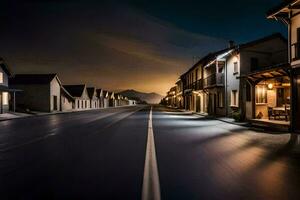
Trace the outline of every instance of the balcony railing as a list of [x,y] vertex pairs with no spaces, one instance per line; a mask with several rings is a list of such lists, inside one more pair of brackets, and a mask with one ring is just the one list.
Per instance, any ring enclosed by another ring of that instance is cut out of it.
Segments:
[[211,75],[204,79],[203,84],[204,88],[216,86],[224,86],[224,73],[215,73]]
[[202,90],[203,88],[203,79],[200,79],[195,82],[189,85],[186,85],[184,88],[184,90],[190,89],[195,90]]
[[294,60],[299,60],[300,58],[300,42],[298,42],[291,45],[292,48],[291,51],[292,51],[291,54],[291,58],[294,62]]

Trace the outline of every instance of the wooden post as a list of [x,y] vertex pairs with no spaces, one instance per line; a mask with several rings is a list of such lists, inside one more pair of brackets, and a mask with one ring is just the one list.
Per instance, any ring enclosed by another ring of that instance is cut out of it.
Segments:
[[13,93],[13,112],[17,111],[16,110],[16,106],[15,95],[15,90]]

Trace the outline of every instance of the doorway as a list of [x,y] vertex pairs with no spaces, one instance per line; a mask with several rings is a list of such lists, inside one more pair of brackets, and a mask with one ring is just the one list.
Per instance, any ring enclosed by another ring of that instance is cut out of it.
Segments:
[[201,112],[201,99],[199,95],[197,95],[196,98],[196,112],[199,112],[197,113]]
[[58,96],[53,96],[53,110],[57,111],[58,110],[57,97]]

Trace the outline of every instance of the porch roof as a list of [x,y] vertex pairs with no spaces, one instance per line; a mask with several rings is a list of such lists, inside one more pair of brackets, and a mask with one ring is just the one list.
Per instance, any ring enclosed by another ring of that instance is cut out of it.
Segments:
[[9,92],[20,92],[23,90],[10,88],[9,87],[2,85],[0,85],[0,91]]
[[256,83],[261,81],[262,80],[275,78],[285,76],[289,76],[289,70],[291,67],[288,63],[285,63],[281,64],[264,68],[261,70],[255,71],[243,77],[245,77]]

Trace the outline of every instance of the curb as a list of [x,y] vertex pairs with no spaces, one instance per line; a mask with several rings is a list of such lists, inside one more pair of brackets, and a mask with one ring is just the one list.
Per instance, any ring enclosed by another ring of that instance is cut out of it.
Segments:
[[174,108],[174,109],[179,111],[182,112],[191,113],[191,114],[200,116],[205,117],[209,119],[212,119],[224,122],[230,124],[241,126],[247,127],[251,127],[250,123],[248,122],[232,122],[224,120],[221,119],[213,116],[209,115],[202,114],[191,111],[187,111],[180,109]]
[[[23,119],[29,118],[40,117],[46,116],[55,115],[70,114],[75,113],[88,112],[97,111],[116,108],[133,107],[131,106],[117,106],[119,107],[115,107],[101,108],[97,109],[81,110],[75,111],[59,112],[48,113],[38,114],[34,114],[26,116],[24,116],[13,118],[0,119],[0,122],[7,121]],[[136,106],[135,104],[134,106]]]

